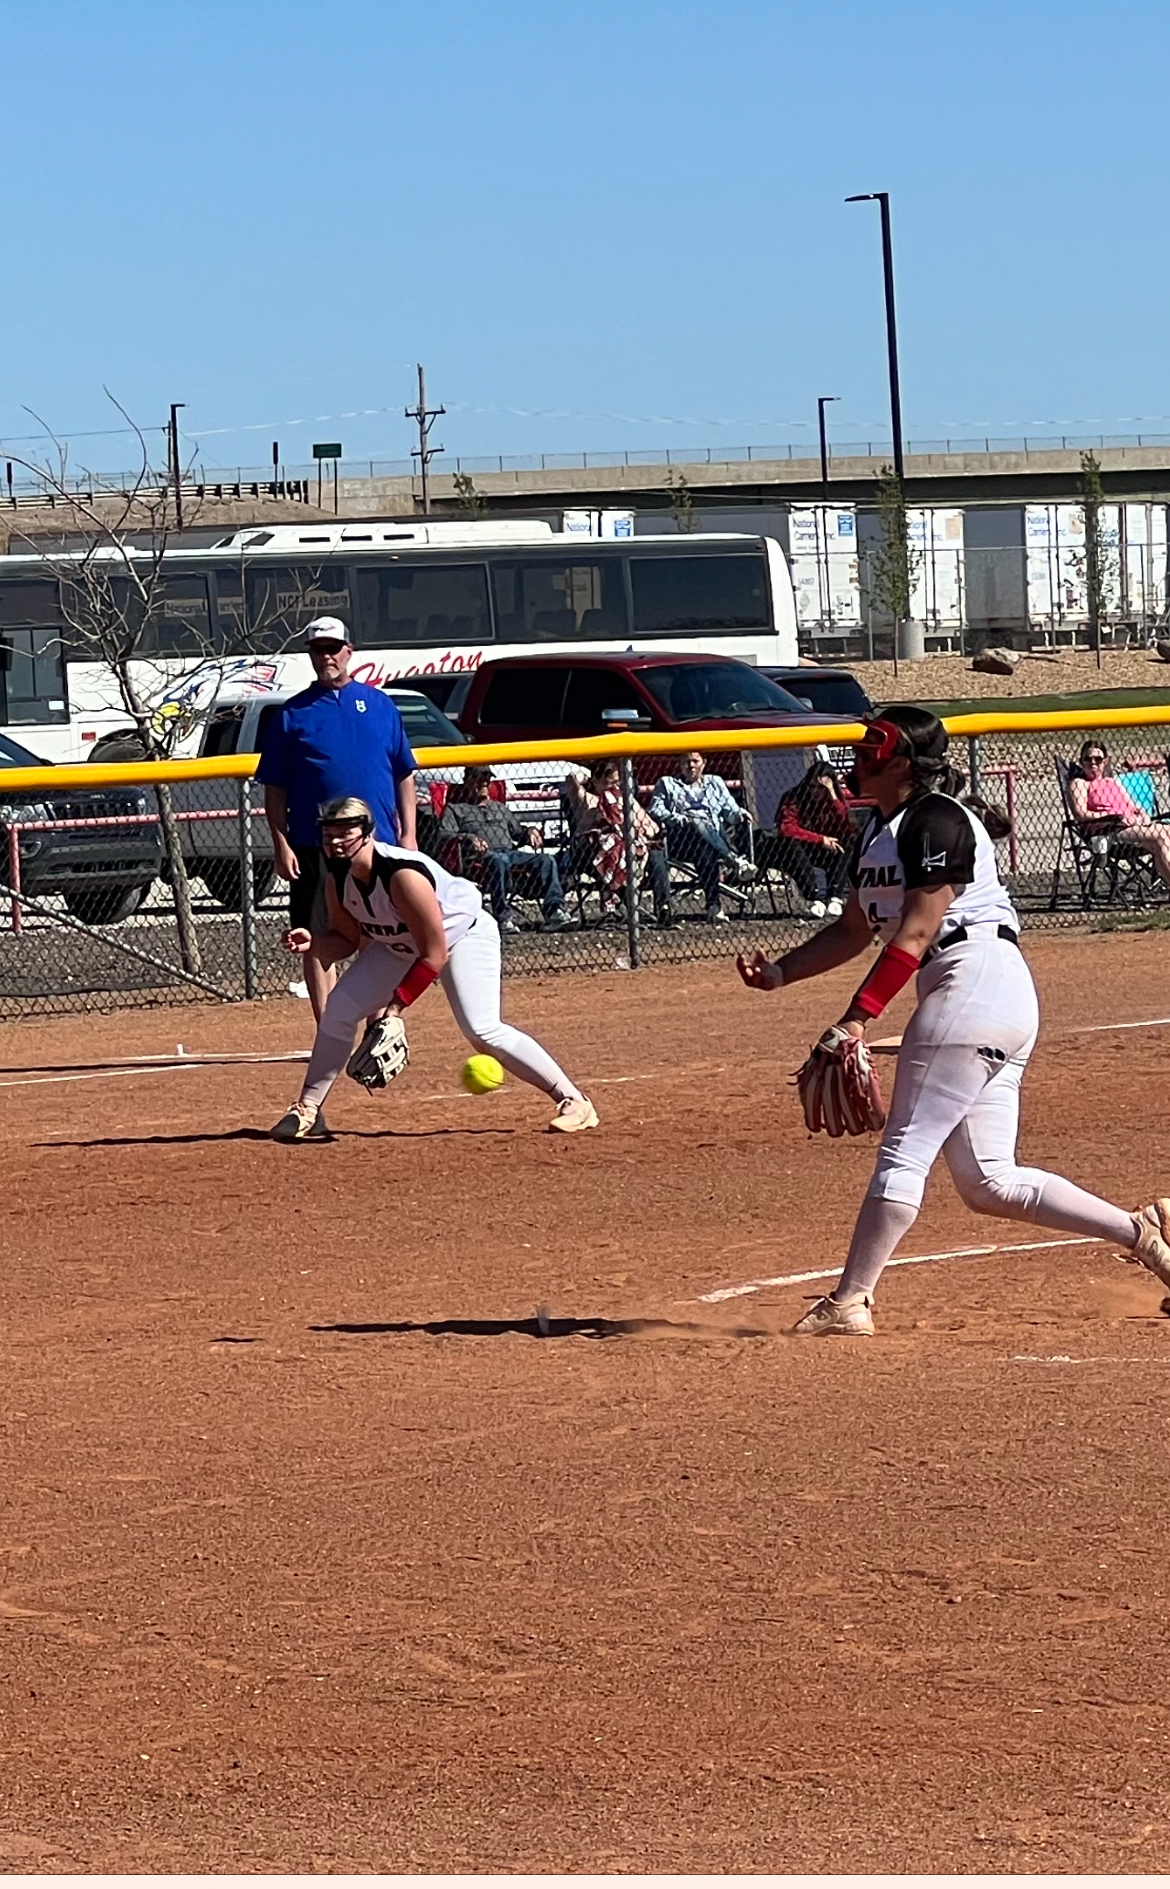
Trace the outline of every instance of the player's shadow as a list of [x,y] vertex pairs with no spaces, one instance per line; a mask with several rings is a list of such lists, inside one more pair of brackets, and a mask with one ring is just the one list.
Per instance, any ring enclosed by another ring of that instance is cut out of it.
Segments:
[[772,1338],[777,1334],[767,1327],[741,1325],[731,1326],[699,1321],[678,1321],[661,1318],[549,1317],[543,1321],[534,1316],[530,1318],[500,1319],[451,1318],[426,1321],[345,1322],[310,1326],[313,1333],[379,1336],[410,1336],[499,1337],[517,1335],[543,1340],[581,1337],[594,1340],[608,1340],[634,1337],[668,1339]]
[[[261,1128],[245,1127],[230,1131],[164,1135],[105,1137],[86,1139],[59,1139],[34,1143],[34,1147],[92,1149],[141,1146],[174,1146],[244,1142],[273,1143],[270,1131]],[[309,1148],[322,1148],[349,1140],[376,1139],[419,1139],[449,1136],[462,1138],[491,1136],[513,1137],[517,1131],[507,1127],[466,1128],[447,1127],[430,1129],[414,1129],[344,1130],[331,1133],[328,1138],[296,1144],[298,1151]]]

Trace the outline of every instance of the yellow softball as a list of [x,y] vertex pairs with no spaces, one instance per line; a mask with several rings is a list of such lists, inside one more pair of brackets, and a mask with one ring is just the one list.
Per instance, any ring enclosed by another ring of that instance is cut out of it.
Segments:
[[506,1073],[497,1059],[487,1054],[477,1054],[466,1061],[461,1072],[461,1080],[465,1089],[476,1095],[491,1093],[501,1087]]

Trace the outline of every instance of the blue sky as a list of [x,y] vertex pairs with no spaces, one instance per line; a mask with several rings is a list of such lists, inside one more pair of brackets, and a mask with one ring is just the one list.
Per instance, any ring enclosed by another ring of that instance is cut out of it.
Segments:
[[[1129,0],[1106,9],[1077,0],[799,4],[783,0],[411,0],[175,0],[68,0],[54,8],[3,0],[6,177],[0,330],[0,435],[37,432],[23,406],[70,435],[116,425],[103,385],[143,424],[157,424],[174,398],[206,465],[264,464],[277,437],[287,462],[307,459],[312,439],[340,439],[351,456],[407,454],[415,360],[449,410],[433,435],[452,455],[783,442],[813,438],[817,394],[839,394],[831,425],[839,441],[880,435],[887,416],[877,207],[843,204],[851,191],[892,192],[905,416],[910,438],[1064,429],[1168,432],[1165,76],[1170,45],[1170,8]],[[128,462],[124,439],[72,439],[71,462],[112,469]]]

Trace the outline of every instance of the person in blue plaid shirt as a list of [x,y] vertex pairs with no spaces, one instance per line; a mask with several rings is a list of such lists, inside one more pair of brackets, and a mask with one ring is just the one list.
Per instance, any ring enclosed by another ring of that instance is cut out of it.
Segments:
[[722,923],[726,917],[720,902],[721,872],[733,883],[746,883],[755,877],[755,867],[745,853],[751,824],[720,775],[706,773],[704,755],[695,750],[679,757],[675,775],[662,777],[656,786],[649,807],[650,816],[664,829],[669,856],[694,863],[705,898],[708,920]]

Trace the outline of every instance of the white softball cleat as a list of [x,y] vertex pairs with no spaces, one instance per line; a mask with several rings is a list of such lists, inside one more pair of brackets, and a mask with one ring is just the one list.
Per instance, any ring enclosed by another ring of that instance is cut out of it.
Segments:
[[1139,1239],[1132,1251],[1132,1257],[1144,1266],[1165,1286],[1170,1287],[1170,1197],[1162,1197],[1134,1214],[1139,1228]]
[[567,1097],[559,1104],[556,1114],[549,1126],[551,1132],[570,1134],[599,1127],[599,1118],[593,1104],[585,1097]]
[[872,1316],[872,1300],[862,1295],[841,1304],[831,1296],[820,1298],[792,1329],[791,1335],[826,1336],[874,1336],[874,1326]]
[[333,1139],[321,1111],[313,1105],[297,1102],[292,1105],[286,1113],[270,1131],[270,1137],[276,1142],[289,1143],[309,1141],[327,1141]]

